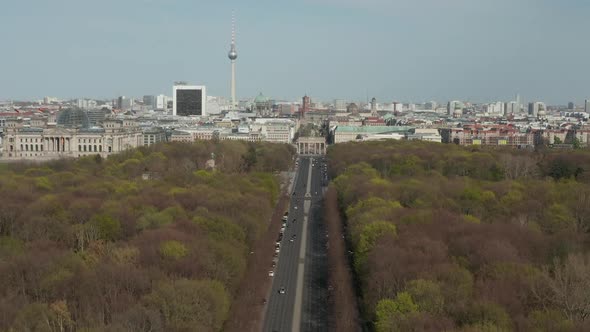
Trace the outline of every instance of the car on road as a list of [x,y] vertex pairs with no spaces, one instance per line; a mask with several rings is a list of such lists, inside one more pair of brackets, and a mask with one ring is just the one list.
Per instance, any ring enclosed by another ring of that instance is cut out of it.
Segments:
[[274,269],[276,267],[276,263],[274,260],[271,264],[271,267]]
[[278,294],[285,294],[285,288],[283,287],[281,287],[278,292],[280,293]]
[[270,276],[268,277],[274,277],[274,271],[272,270],[270,270],[268,275]]

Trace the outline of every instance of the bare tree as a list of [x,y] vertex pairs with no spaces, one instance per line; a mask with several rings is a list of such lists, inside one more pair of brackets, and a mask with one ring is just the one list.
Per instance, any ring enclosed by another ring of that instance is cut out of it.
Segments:
[[541,270],[541,275],[533,286],[533,294],[546,309],[553,307],[561,311],[570,320],[577,322],[584,322],[590,315],[590,266],[589,257],[581,254],[574,254],[567,257],[563,263],[556,259],[551,266],[546,266]]

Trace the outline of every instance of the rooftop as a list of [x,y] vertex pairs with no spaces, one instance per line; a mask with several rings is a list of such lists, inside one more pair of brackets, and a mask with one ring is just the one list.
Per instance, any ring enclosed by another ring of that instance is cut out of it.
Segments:
[[342,132],[363,133],[382,133],[403,132],[409,131],[416,128],[415,127],[407,126],[338,126],[336,131]]

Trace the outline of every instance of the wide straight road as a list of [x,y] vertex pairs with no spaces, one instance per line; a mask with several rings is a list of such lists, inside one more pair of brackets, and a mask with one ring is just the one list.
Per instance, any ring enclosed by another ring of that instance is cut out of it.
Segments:
[[[326,244],[324,224],[321,220],[322,216],[322,188],[324,173],[324,161],[307,157],[299,159],[299,165],[293,189],[287,225],[281,243],[280,251],[265,315],[263,331],[323,331],[327,329],[327,275]],[[269,262],[269,271],[272,263]],[[279,292],[284,288],[284,293]]]

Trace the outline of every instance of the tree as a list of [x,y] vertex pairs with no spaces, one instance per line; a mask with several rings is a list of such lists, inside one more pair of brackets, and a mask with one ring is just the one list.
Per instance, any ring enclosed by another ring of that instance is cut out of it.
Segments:
[[585,321],[590,315],[590,264],[589,257],[581,254],[572,254],[567,257],[563,263],[556,259],[551,266],[545,266],[541,271],[541,276],[533,286],[533,293],[546,309],[557,308],[570,320],[578,322]]
[[172,282],[164,282],[157,286],[154,291],[144,298],[144,302],[147,308],[160,311],[166,330],[220,331],[222,324],[227,317],[229,309],[229,296],[224,287],[220,282],[207,280],[184,280],[186,279]]
[[471,328],[475,329],[475,331],[490,331],[507,332],[513,330],[513,325],[510,317],[503,307],[495,303],[483,302],[477,302],[467,308],[461,320],[462,324]]
[[396,325],[409,315],[418,311],[418,306],[414,303],[410,293],[402,292],[396,296],[395,300],[387,299],[380,300],[377,306],[375,316],[376,316],[375,329],[378,332],[397,331]]
[[92,217],[90,221],[91,227],[95,228],[97,232],[100,239],[108,241],[113,241],[119,238],[121,230],[121,226],[120,222],[109,215],[104,214],[100,214]]
[[574,149],[580,149],[581,147],[581,143],[579,138],[578,137],[574,137],[572,141],[572,142]]
[[186,246],[182,243],[178,241],[170,240],[172,241],[167,241],[162,243],[159,250],[161,255],[165,258],[176,260],[185,257],[188,253]]
[[556,203],[553,204],[547,209],[545,218],[541,222],[541,226],[544,231],[551,234],[557,233],[561,231],[574,229],[576,225],[576,220],[571,214],[568,208],[562,204]]
[[408,283],[405,291],[408,293],[415,302],[421,312],[427,312],[433,314],[441,314],[444,308],[444,298],[438,283],[430,280],[418,279],[419,280],[414,280]]

